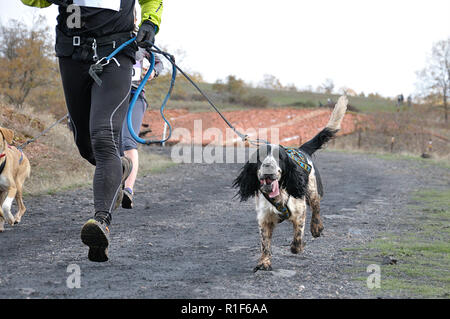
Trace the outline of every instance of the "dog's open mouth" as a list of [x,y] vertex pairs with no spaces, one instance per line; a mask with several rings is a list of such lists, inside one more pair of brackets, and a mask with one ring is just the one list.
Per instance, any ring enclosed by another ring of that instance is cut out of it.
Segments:
[[279,195],[280,193],[279,188],[279,184],[277,179],[273,179],[266,177],[268,178],[264,178],[260,179],[261,189],[264,193],[268,193],[269,198],[273,198]]

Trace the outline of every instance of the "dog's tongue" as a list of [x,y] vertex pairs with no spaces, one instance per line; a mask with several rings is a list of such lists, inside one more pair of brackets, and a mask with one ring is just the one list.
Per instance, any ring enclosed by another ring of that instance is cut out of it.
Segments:
[[271,184],[272,188],[272,191],[269,195],[270,198],[273,198],[279,195],[280,194],[279,189],[279,187],[278,180],[274,180]]

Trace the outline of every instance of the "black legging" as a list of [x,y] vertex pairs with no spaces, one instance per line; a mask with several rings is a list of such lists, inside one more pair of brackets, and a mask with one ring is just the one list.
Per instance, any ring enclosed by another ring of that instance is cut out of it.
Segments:
[[77,146],[81,156],[96,166],[93,185],[95,212],[112,212],[121,185],[122,173],[122,167],[120,157],[120,134],[129,103],[129,97],[131,82],[133,62],[129,57],[121,54],[116,56],[119,66],[112,60],[104,69],[101,75],[102,85],[98,86],[88,74],[90,63],[75,61],[70,58],[59,58],[59,64],[66,101],[75,140]]

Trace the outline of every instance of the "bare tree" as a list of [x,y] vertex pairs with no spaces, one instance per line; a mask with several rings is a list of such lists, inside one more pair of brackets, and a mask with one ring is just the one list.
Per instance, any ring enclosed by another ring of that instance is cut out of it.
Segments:
[[433,46],[431,58],[429,63],[423,70],[418,73],[419,78],[423,85],[424,94],[428,100],[435,100],[442,101],[442,103],[444,110],[445,123],[448,123],[448,101],[450,94],[450,38],[438,42]]
[[333,92],[334,87],[334,83],[332,79],[327,78],[323,84],[321,86],[323,89],[325,93],[330,94]]
[[279,79],[273,75],[269,74],[264,74],[264,76],[262,82],[260,82],[259,87],[268,89],[281,90],[283,87]]
[[51,76],[57,72],[56,63],[54,57],[51,34],[44,17],[40,16],[35,19],[31,28],[29,28],[18,20],[10,20],[8,24],[0,26],[0,93],[4,95],[10,103],[17,107],[21,108],[32,90],[39,87],[50,85],[55,78]]

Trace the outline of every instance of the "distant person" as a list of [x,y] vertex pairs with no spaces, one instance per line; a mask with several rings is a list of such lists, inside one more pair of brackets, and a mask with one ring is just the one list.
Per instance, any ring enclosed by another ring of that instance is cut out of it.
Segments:
[[328,107],[334,106],[334,104],[331,98],[329,98],[328,97],[327,102]]
[[409,107],[413,106],[412,105],[412,98],[410,94],[407,99],[408,108]]
[[397,100],[397,107],[401,106],[402,105],[404,101],[404,97],[403,94],[399,94],[401,95],[398,95]]
[[[122,129],[122,150],[125,156],[132,161],[132,169],[130,174],[125,181],[124,186],[122,202],[122,207],[128,209],[133,208],[133,191],[138,171],[139,161],[137,147],[137,143],[131,135],[128,126],[127,118],[125,118]],[[136,55],[136,63],[134,67],[130,100],[133,98],[134,94],[148,70],[150,65],[148,61],[149,55],[145,49],[140,48]],[[148,104],[145,98],[145,90],[142,90],[133,109],[132,116],[132,123],[134,132],[138,135],[141,127],[145,112],[148,106]],[[159,75],[163,70],[163,64],[158,55],[155,55],[155,66],[148,80],[151,80]]]

